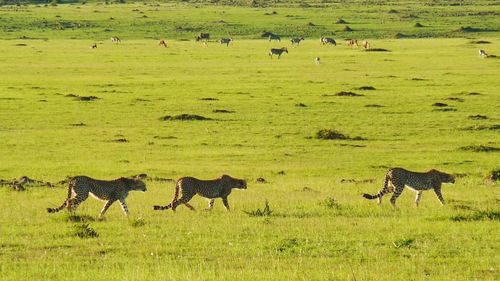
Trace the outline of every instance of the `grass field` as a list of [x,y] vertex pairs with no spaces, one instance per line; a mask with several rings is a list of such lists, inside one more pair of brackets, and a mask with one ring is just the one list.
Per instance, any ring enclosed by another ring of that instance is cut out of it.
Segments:
[[[241,22],[256,23],[255,32],[245,28],[229,48],[210,42],[207,48],[193,41],[171,40],[191,37],[199,30],[166,35],[170,47],[158,47],[160,24],[151,24],[152,33],[140,38],[140,30],[127,15],[135,5],[86,5],[79,17],[91,14],[92,9],[109,9],[121,20],[111,28],[124,33],[89,29],[68,31],[29,27],[24,19],[49,18],[57,14],[69,17],[76,6],[38,7],[19,7],[33,12],[19,12],[12,6],[2,7],[0,42],[0,180],[24,176],[56,183],[68,176],[83,175],[106,179],[145,173],[152,177],[175,179],[186,175],[209,179],[225,174],[248,180],[248,191],[234,191],[228,199],[233,211],[226,213],[219,199],[211,213],[204,212],[206,201],[196,196],[192,201],[198,213],[179,206],[177,213],[152,211],[152,205],[167,203],[173,197],[174,183],[149,180],[147,193],[131,193],[127,200],[132,215],[127,221],[117,203],[110,208],[104,220],[96,220],[103,203],[89,198],[72,217],[64,213],[47,214],[45,208],[61,205],[67,188],[57,184],[55,188],[29,186],[22,193],[0,185],[0,280],[496,280],[500,279],[499,186],[484,179],[494,170],[499,170],[499,58],[479,59],[478,48],[500,56],[500,39],[497,32],[473,32],[462,38],[444,38],[437,28],[428,39],[387,39],[385,29],[371,37],[372,48],[383,48],[389,52],[370,52],[345,46],[320,46],[317,37],[309,37],[294,49],[288,41],[274,43],[255,39],[269,17],[259,8],[223,7],[242,14]],[[385,172],[392,166],[422,171],[434,168],[457,175],[456,184],[442,186],[447,205],[441,206],[432,191],[424,193],[420,207],[414,208],[414,193],[406,189],[393,209],[385,197],[382,206],[362,198],[361,193],[376,193],[382,186]],[[218,11],[219,7],[164,4],[158,9],[173,9],[173,22],[187,10],[183,20],[196,22],[198,13]],[[306,8],[277,7],[278,15],[295,14],[321,23],[321,16]],[[321,129],[333,129],[358,140],[319,140],[314,136]],[[468,9],[498,12],[498,6],[442,7],[445,13],[467,13]],[[212,120],[192,121],[162,121],[161,117],[192,113]],[[271,47],[288,47],[289,53],[271,61],[267,54]],[[268,200],[272,214],[252,216],[246,213],[262,208]],[[497,20],[486,16],[481,28],[493,29]],[[436,20],[450,31],[456,23],[444,17]],[[414,5],[396,1],[391,8],[403,10]],[[475,15],[461,18],[462,23],[474,26]],[[122,36],[123,44],[112,44],[107,37]],[[336,96],[341,92],[352,92],[360,96]],[[22,27],[9,33],[4,26],[18,26]],[[80,101],[80,97],[97,97],[90,101]],[[47,39],[18,39],[22,36]],[[98,49],[88,48],[97,41]],[[424,5],[414,13],[430,8]],[[313,60],[321,56],[320,66]],[[368,29],[378,29],[373,22]],[[480,39],[490,44],[476,44]],[[374,90],[361,90],[370,85]]]

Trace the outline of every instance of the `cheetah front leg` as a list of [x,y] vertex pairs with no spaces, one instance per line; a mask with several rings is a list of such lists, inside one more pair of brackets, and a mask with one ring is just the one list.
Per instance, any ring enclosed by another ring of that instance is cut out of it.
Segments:
[[423,191],[417,191],[415,202],[416,207],[418,207],[419,203],[420,200],[422,195]]
[[129,211],[126,203],[124,198],[123,198],[119,200],[121,206],[124,213],[127,218],[128,218],[129,215]]
[[228,202],[228,198],[227,197],[223,197],[222,200],[223,203],[226,210],[229,211],[230,211],[230,207]]
[[438,198],[439,202],[440,200],[441,205],[444,205],[445,203],[444,199],[442,195],[441,190],[440,188],[435,188],[433,189]]
[[209,199],[208,206],[205,210],[207,211],[211,211],[214,205],[215,199]]
[[106,212],[108,209],[116,200],[108,200],[105,205],[101,211],[99,215],[99,218],[103,217]]

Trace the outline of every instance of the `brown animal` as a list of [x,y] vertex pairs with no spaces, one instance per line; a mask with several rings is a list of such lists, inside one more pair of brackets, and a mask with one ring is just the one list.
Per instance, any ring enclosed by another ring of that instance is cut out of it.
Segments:
[[161,40],[159,43],[159,46],[162,46],[167,47],[167,44],[165,40]]
[[96,49],[97,48],[97,44],[95,42],[91,47],[92,49]]
[[363,47],[366,49],[370,49],[370,43],[369,42],[365,40],[364,42],[363,40]]
[[358,47],[358,40],[356,39],[346,39],[346,44],[349,46],[354,47]]

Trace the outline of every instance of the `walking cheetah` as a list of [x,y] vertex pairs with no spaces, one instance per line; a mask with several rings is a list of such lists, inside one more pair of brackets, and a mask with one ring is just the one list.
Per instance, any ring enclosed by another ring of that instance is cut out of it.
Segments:
[[[207,210],[211,210],[214,204],[215,198],[221,198],[226,210],[230,211],[230,207],[228,203],[228,197],[233,188],[242,189],[247,189],[247,184],[245,180],[237,179],[227,175],[223,175],[219,178],[214,180],[200,180],[193,177],[184,177],[179,179],[176,184],[176,188],[174,197],[171,203],[165,206],[160,206],[156,205],[152,207],[155,210],[166,210],[170,208],[175,212],[178,205],[183,204],[187,206],[191,210],[195,211],[194,207],[188,203],[192,198],[196,194],[209,199],[208,207]],[[178,199],[179,191],[182,191],[182,195],[180,199]]]
[[[89,194],[90,194],[97,199],[105,201],[107,202],[101,211],[99,217],[103,216],[109,207],[117,200],[120,202],[122,209],[126,216],[128,216],[128,209],[125,200],[128,195],[129,191],[136,190],[146,192],[146,187],[144,182],[138,179],[120,178],[110,181],[98,180],[85,176],[76,176],[69,181],[68,194],[66,199],[60,207],[56,208],[47,208],[48,213],[53,213],[58,212],[67,207],[70,212],[74,211],[81,203],[87,199]],[[73,194],[75,194],[75,198],[71,198]]]
[[415,202],[417,208],[423,191],[433,189],[441,204],[444,205],[444,200],[441,191],[441,183],[454,183],[455,181],[454,176],[439,171],[434,169],[424,173],[414,172],[401,168],[392,168],[387,173],[385,179],[384,187],[375,195],[363,194],[363,197],[367,199],[377,199],[379,205],[381,203],[381,199],[386,193],[394,192],[390,200],[391,204],[395,207],[395,202],[402,192],[405,186],[417,192]]

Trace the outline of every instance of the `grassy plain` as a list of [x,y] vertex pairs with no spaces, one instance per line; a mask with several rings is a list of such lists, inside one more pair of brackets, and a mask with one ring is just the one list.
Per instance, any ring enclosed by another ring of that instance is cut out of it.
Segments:
[[[372,39],[372,47],[385,48],[391,52],[367,52],[342,45],[335,47],[320,46],[316,38],[307,38],[298,48],[291,48],[288,42],[276,43],[240,38],[227,48],[211,42],[207,48],[192,41],[169,41],[169,48],[158,47],[156,40],[136,37],[135,28],[115,27],[127,34],[122,44],[113,46],[102,31],[81,39],[68,39],[66,31],[23,30],[0,33],[0,102],[0,178],[8,179],[24,175],[53,182],[78,174],[108,179],[141,173],[172,179],[188,175],[212,179],[224,173],[249,180],[249,190],[233,193],[229,199],[234,211],[226,213],[218,200],[212,213],[203,212],[206,202],[196,197],[192,204],[201,211],[194,213],[181,206],[176,214],[152,211],[150,206],[171,200],[174,184],[148,181],[148,193],[131,193],[127,201],[132,215],[128,221],[114,204],[103,221],[94,220],[103,203],[90,198],[76,212],[100,235],[95,238],[75,237],[75,225],[66,214],[48,215],[44,208],[61,204],[66,192],[65,187],[49,188],[35,187],[19,193],[2,186],[0,190],[0,280],[467,280],[499,280],[500,274],[498,211],[499,199],[498,184],[487,184],[483,179],[492,169],[499,169],[498,152],[477,152],[461,149],[467,146],[499,147],[498,130],[500,96],[498,92],[500,59],[479,59],[477,49],[482,48],[500,56],[500,40],[495,33],[468,34],[472,38],[406,39]],[[443,194],[448,203],[442,208],[432,192],[424,193],[420,208],[413,207],[414,194],[406,190],[398,201],[398,210],[389,206],[387,198],[381,207],[359,196],[364,192],[374,193],[381,188],[385,171],[394,165],[422,171],[434,168],[459,175],[456,185],[444,185]],[[319,140],[312,137],[319,129],[332,128],[352,137],[359,136],[367,140]],[[70,15],[74,6],[30,7],[34,14],[25,18],[48,17],[53,13]],[[202,121],[160,121],[163,115],[199,114],[214,120]],[[278,60],[267,57],[268,48],[287,46],[290,52]],[[252,217],[243,212],[262,209],[267,199],[273,212],[270,216]],[[81,9],[113,9],[118,16],[128,13],[130,6],[86,6]],[[99,97],[93,101],[79,101],[68,94]],[[228,8],[237,10],[252,19],[252,8]],[[363,96],[334,96],[339,91],[351,91]],[[19,40],[20,34],[49,40]],[[449,104],[446,108],[432,106],[437,102]],[[476,115],[487,116],[480,121],[469,117]],[[301,15],[308,9],[297,9],[292,12]],[[321,65],[314,64],[314,57],[321,57]],[[359,90],[363,86],[373,86],[375,90]],[[88,48],[98,39],[98,49]],[[485,39],[491,44],[470,43]],[[255,183],[262,176],[268,183]],[[217,113],[213,110],[227,110],[233,113]],[[254,17],[256,22],[268,16]],[[442,18],[442,25],[452,25]]]

